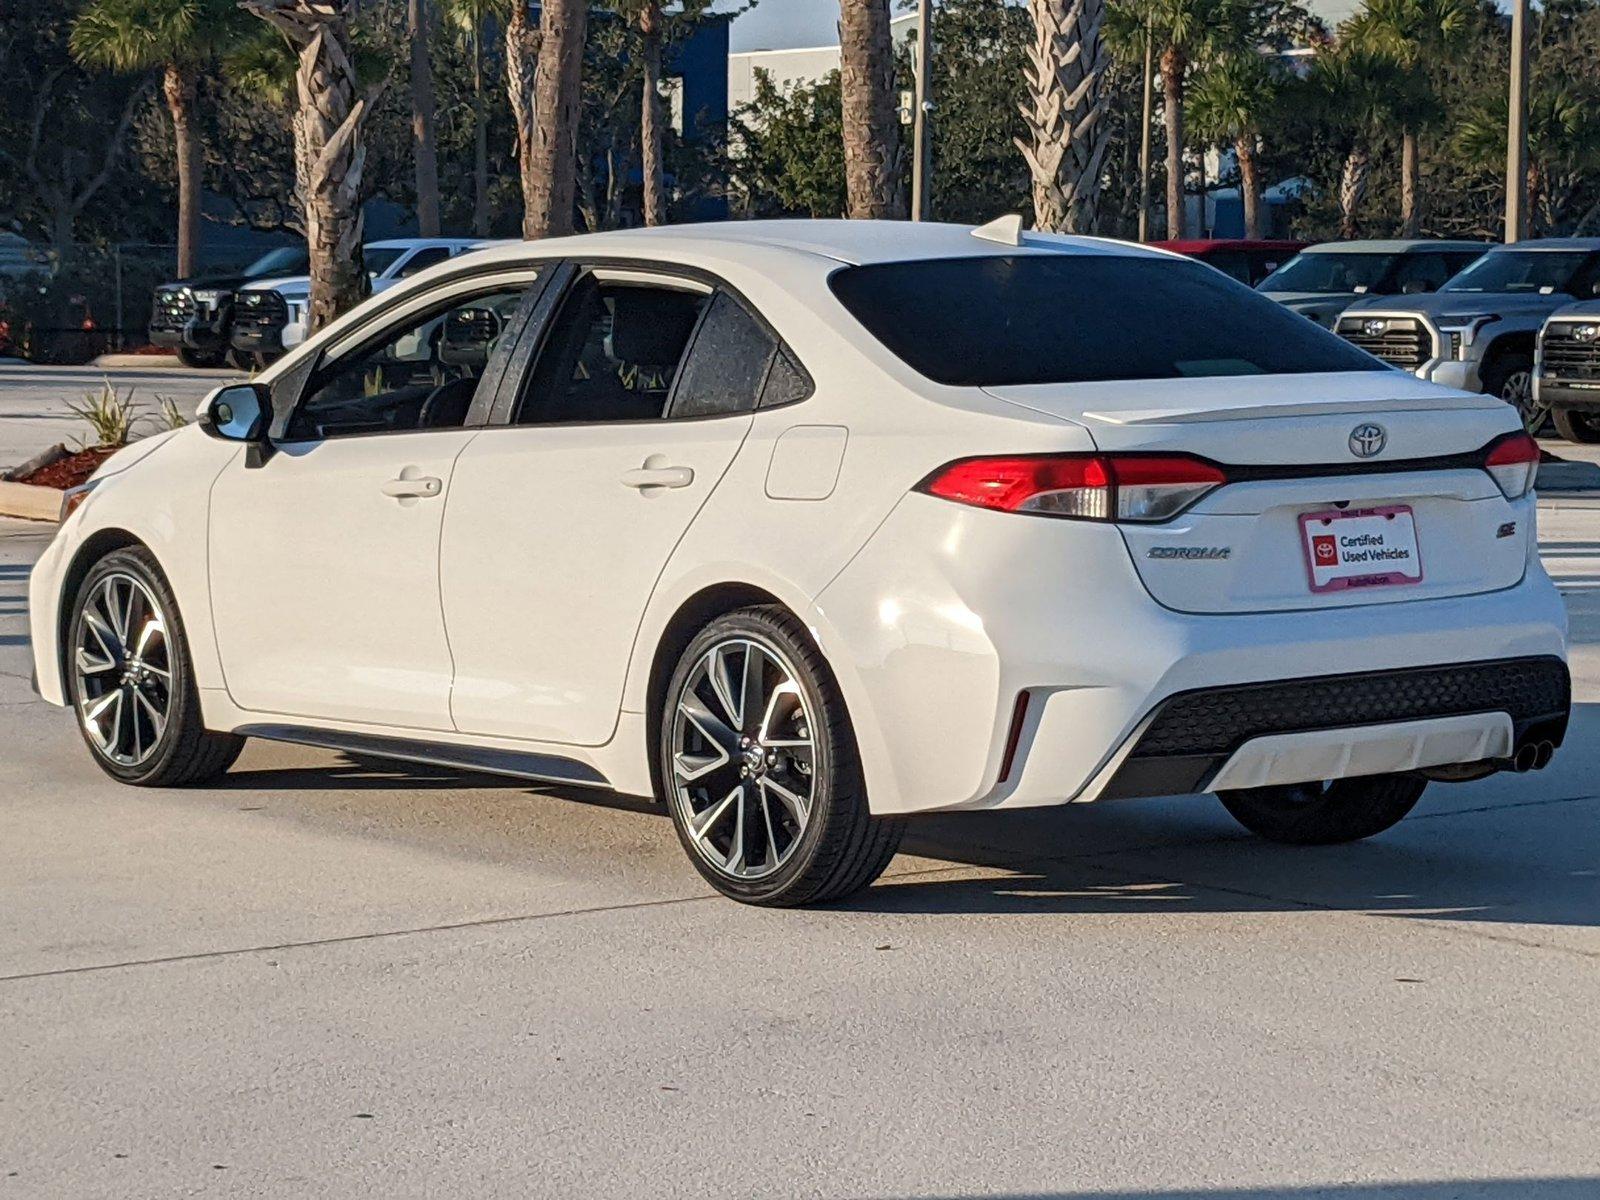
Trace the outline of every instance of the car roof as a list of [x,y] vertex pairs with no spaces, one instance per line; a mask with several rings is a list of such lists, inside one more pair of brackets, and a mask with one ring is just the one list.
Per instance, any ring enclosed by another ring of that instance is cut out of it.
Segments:
[[1398,254],[1413,251],[1444,250],[1485,251],[1493,248],[1493,244],[1468,240],[1415,239],[1359,239],[1353,240],[1323,242],[1306,248],[1302,253],[1327,253],[1338,252]]
[[440,237],[420,238],[401,238],[378,240],[365,243],[365,248],[389,249],[393,248],[404,249],[436,246],[451,247],[478,245],[478,239],[466,238],[450,238]]
[[1191,256],[1218,249],[1231,250],[1289,250],[1303,248],[1306,242],[1287,239],[1240,239],[1219,238],[1215,239],[1163,240],[1148,243],[1155,247]]
[[1529,239],[1510,244],[1494,246],[1494,250],[1498,252],[1513,250],[1546,251],[1591,251],[1600,250],[1600,238],[1569,238],[1558,238]]
[[[1157,257],[1169,252],[1128,242],[1029,231],[1022,234],[1020,246],[976,236],[972,226],[910,221],[785,219],[754,221],[730,221],[627,229],[544,240],[537,244],[541,257],[642,254],[657,248],[664,252],[708,252],[725,254],[747,246],[783,250],[831,259],[850,265],[925,259],[1047,253],[1116,254]],[[526,258],[530,243],[514,242],[482,249],[473,256],[477,262]]]

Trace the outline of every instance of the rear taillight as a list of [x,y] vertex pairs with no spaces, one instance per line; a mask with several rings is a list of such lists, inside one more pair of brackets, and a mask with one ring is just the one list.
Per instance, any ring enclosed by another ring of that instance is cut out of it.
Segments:
[[1534,484],[1540,459],[1540,451],[1534,439],[1524,431],[1506,435],[1489,445],[1484,464],[1485,468],[1508,499],[1517,499],[1527,494]]
[[939,469],[917,486],[921,492],[962,503],[997,510],[1094,521],[1159,522],[1173,517],[1228,480],[1222,468],[1185,455],[1061,454],[1053,455],[980,457],[959,460]]

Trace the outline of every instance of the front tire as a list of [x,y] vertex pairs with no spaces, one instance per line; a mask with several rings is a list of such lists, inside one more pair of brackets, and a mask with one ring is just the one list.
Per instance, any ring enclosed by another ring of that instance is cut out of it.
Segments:
[[1327,783],[1290,784],[1217,793],[1226,810],[1248,830],[1273,842],[1302,845],[1327,845],[1361,840],[1389,829],[1409,813],[1422,796],[1427,780],[1412,775],[1380,775],[1340,779]]
[[176,355],[182,365],[192,369],[212,369],[224,366],[226,361],[226,353],[218,351],[202,351],[188,347],[181,347],[176,350]]
[[1600,442],[1600,412],[1592,412],[1581,410],[1557,408],[1552,413],[1554,423],[1559,434],[1569,442],[1580,444],[1591,444]]
[[905,821],[870,815],[852,727],[833,675],[800,622],[779,606],[740,609],[713,620],[685,649],[667,687],[660,728],[658,757],[663,791],[679,838],[698,871],[719,893],[746,904],[794,906],[839,900],[868,886],[887,867],[901,840]]
[[1535,401],[1532,388],[1533,362],[1531,355],[1521,352],[1509,351],[1498,355],[1481,376],[1484,394],[1497,396],[1516,409],[1526,431],[1533,434],[1544,424],[1549,413],[1547,407]]
[[185,634],[175,597],[152,555],[142,547],[128,547],[110,552],[90,569],[74,597],[67,650],[68,689],[81,733],[99,767],[121,782],[139,786],[179,786],[206,781],[225,771],[239,755],[245,739],[205,730]]

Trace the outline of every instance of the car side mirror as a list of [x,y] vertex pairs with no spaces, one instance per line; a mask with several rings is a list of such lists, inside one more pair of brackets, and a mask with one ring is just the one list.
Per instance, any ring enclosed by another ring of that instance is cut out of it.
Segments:
[[1426,282],[1419,280],[1412,280],[1405,283],[1402,287],[1402,294],[1419,294],[1428,292],[1430,290]]
[[197,414],[197,422],[204,432],[217,439],[246,445],[250,451],[246,466],[260,466],[270,454],[271,446],[267,436],[270,423],[271,405],[270,392],[265,385],[257,383],[242,383],[225,386],[212,393],[202,404]]

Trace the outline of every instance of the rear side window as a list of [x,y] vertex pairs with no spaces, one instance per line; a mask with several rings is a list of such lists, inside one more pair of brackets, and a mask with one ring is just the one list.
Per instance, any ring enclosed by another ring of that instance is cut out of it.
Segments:
[[776,339],[736,300],[720,291],[712,300],[696,336],[673,397],[671,417],[696,417],[750,412],[755,408],[777,347]]
[[1199,263],[1128,255],[1033,254],[916,261],[843,268],[829,278],[833,292],[848,311],[890,351],[928,379],[954,386],[993,386],[1240,375],[1386,370],[1385,365],[1256,292]]

